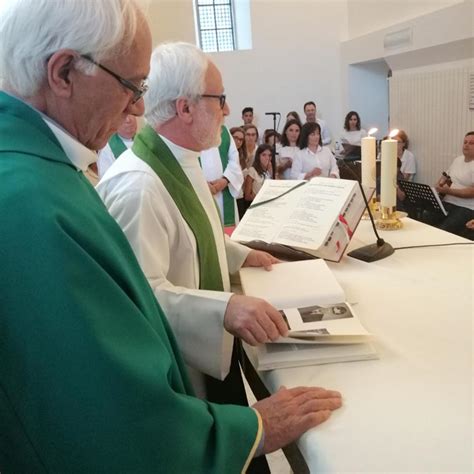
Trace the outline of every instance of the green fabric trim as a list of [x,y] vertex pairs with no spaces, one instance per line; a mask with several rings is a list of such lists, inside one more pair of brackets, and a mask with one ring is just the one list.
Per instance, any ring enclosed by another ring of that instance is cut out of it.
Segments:
[[148,124],[136,135],[132,149],[135,154],[152,168],[161,180],[178,208],[183,218],[189,226],[194,235],[196,240],[199,263],[200,280],[199,289],[222,291],[224,290],[216,245],[211,224],[205,211],[192,185],[176,159],[162,139]]
[[111,138],[110,138],[108,143],[111,149],[113,154],[116,159],[124,152],[127,150],[127,147],[121,138],[116,132]]
[[12,152],[30,155],[32,159],[42,158],[67,164],[75,168],[64,152],[56,137],[39,113],[22,101],[4,92],[0,91],[0,114],[9,118],[0,121],[0,152]]
[[[231,194],[228,186],[226,186],[222,192],[223,194],[223,220],[224,226],[230,226],[235,225],[235,200]],[[227,128],[223,124],[221,132],[221,143],[219,147],[219,153],[222,165],[223,172],[228,164],[228,155],[230,147],[230,134]]]

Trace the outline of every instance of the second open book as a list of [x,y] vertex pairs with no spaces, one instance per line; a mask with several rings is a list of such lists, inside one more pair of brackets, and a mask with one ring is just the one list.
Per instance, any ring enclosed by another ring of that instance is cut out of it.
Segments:
[[308,261],[289,262],[273,265],[272,271],[268,272],[261,268],[241,268],[240,275],[244,295],[261,297],[279,309],[288,323],[289,333],[288,337],[279,339],[276,343],[260,345],[257,351],[258,369],[265,370],[276,368],[323,363],[376,358],[376,353],[370,343],[371,334],[363,327],[352,306],[345,301],[345,294],[324,260],[306,260]]
[[[293,180],[267,180],[232,235],[232,239],[255,248],[263,249],[287,259],[318,257],[333,261],[340,260],[358,224],[365,209],[365,205],[359,185],[356,181],[317,177],[309,181]],[[293,249],[301,254],[299,258],[297,253],[285,255],[285,250]]]

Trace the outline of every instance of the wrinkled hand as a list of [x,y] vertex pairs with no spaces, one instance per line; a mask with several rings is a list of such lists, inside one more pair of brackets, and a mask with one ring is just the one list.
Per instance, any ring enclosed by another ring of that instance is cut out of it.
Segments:
[[262,418],[265,438],[264,443],[264,453],[270,453],[287,445],[295,440],[308,430],[322,423],[328,419],[333,411],[342,405],[341,393],[317,387],[297,387],[290,389],[282,388],[275,394],[254,404],[253,408],[257,410]]
[[270,341],[274,341],[280,337],[288,335],[288,327],[279,311],[263,299],[248,296],[238,295],[232,295],[228,303],[224,317],[224,328],[233,335],[240,338],[249,344],[253,346]]
[[273,264],[281,263],[281,260],[280,260],[268,253],[263,251],[255,250],[251,250],[248,255],[242,266],[245,267],[264,267],[267,272],[271,270]]
[[466,223],[466,228],[474,230],[474,219],[472,219],[470,220]]

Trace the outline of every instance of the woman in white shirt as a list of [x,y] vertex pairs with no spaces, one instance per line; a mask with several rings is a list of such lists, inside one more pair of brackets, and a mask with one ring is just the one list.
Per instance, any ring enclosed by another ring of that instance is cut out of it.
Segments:
[[400,130],[394,138],[398,141],[397,155],[400,163],[399,171],[401,175],[400,177],[405,180],[413,181],[414,177],[416,173],[416,161],[413,153],[408,150],[409,142],[408,136],[404,130]]
[[294,157],[299,149],[298,142],[301,130],[301,125],[297,120],[293,119],[288,121],[285,125],[281,137],[281,144],[282,146],[277,157],[277,179],[290,179],[291,169]]
[[[245,133],[242,127],[234,127],[229,130],[233,138],[237,149],[239,153],[239,160],[243,175],[244,179],[248,172],[248,168],[247,151],[245,139]],[[236,199],[238,210],[240,220],[245,213],[248,207],[248,203],[244,200],[243,191],[243,185]]]
[[245,135],[245,142],[247,159],[248,167],[250,167],[254,160],[256,150],[259,137],[259,133],[257,127],[252,124],[248,124],[243,126],[244,131]]
[[266,179],[271,179],[272,175],[272,165],[271,161],[272,155],[272,146],[264,144],[258,147],[255,154],[255,159],[253,165],[249,168],[247,176],[245,177],[244,186],[244,197],[246,201],[251,202],[255,197],[261,188]]
[[308,122],[302,128],[299,143],[300,150],[296,153],[290,173],[292,179],[310,179],[316,176],[339,178],[339,170],[334,156],[328,147],[322,147],[321,130],[319,124],[314,122]]
[[355,111],[351,111],[345,116],[344,126],[344,130],[341,135],[341,142],[347,144],[360,146],[362,138],[367,135],[367,131],[361,128],[361,122],[359,114]]

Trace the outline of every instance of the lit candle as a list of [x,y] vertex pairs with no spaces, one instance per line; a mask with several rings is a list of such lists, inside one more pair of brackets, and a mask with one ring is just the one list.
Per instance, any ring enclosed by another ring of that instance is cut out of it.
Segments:
[[371,135],[378,130],[375,128],[370,129],[367,137],[362,138],[361,143],[361,155],[362,159],[361,168],[362,185],[366,187],[372,188],[376,188],[376,139]]
[[396,210],[396,197],[397,175],[397,140],[392,139],[393,136],[397,135],[398,130],[393,130],[390,134],[388,139],[382,141],[381,154],[381,194],[380,203],[383,216],[384,215],[389,214]]

